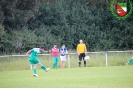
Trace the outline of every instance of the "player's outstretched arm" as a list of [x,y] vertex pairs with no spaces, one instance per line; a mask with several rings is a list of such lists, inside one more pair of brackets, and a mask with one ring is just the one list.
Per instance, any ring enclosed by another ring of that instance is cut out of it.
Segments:
[[50,51],[44,50],[42,50],[42,53],[48,53]]
[[30,50],[24,55],[28,56],[31,52],[31,50]]
[[45,50],[44,53],[49,53],[49,51]]

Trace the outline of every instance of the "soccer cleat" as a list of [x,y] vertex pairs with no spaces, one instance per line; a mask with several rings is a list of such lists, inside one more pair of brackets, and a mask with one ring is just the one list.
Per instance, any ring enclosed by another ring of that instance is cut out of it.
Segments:
[[33,74],[34,78],[35,77],[39,76],[37,74]]
[[50,68],[46,68],[45,72],[46,70],[46,72],[50,70]]

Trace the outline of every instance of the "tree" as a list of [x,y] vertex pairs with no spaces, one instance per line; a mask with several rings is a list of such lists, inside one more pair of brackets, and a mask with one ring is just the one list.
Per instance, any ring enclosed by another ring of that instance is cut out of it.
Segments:
[[4,51],[4,44],[6,40],[6,32],[3,26],[0,24],[0,51],[4,52],[2,51]]

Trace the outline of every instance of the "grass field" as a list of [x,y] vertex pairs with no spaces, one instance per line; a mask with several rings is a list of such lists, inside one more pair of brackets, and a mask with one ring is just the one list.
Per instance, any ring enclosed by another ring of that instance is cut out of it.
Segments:
[[105,66],[101,67],[88,67],[74,68],[56,69],[52,69],[48,72],[44,72],[43,70],[39,69],[37,71],[38,77],[33,77],[33,72],[30,70],[23,70],[5,71],[0,71],[0,88],[133,88],[133,66],[110,66],[106,67]]

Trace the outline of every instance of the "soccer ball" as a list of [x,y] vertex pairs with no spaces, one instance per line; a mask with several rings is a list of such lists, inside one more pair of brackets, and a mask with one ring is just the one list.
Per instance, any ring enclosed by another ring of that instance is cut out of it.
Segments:
[[90,57],[89,56],[85,56],[84,61],[85,59],[85,61],[90,59]]

